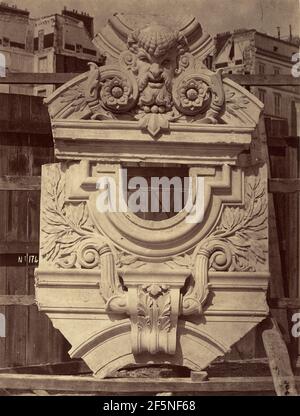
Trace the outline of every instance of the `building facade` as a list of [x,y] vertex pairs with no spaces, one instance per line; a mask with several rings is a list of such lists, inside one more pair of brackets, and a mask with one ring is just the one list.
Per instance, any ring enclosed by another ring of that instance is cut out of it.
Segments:
[[[94,62],[100,65],[103,60],[92,42],[93,30],[93,18],[85,13],[64,9],[61,14],[56,14],[31,20],[29,11],[23,10],[0,3],[0,52],[4,55],[6,63],[6,72],[30,72],[45,73],[68,72],[83,72],[88,69],[88,62]],[[53,92],[55,85],[23,86],[3,85],[0,92],[20,93],[33,95],[46,96]]]
[[[9,6],[4,3],[0,3],[0,51],[4,68],[3,72],[33,72],[33,31],[28,11]],[[7,93],[32,94],[34,89],[30,86],[24,85],[0,85],[0,93]]]
[[[292,57],[294,54],[299,52],[299,43],[291,38],[289,41],[273,37],[255,30],[238,30],[232,33],[228,32],[217,35],[215,39],[216,49],[212,66],[214,70],[222,68],[224,73],[233,74],[259,74],[263,75],[284,74],[291,74],[293,64]],[[280,123],[272,123],[278,125],[278,130],[273,133],[280,135],[297,135],[297,119],[296,108],[300,101],[300,87],[278,86],[264,87],[251,87],[251,92],[257,96],[265,105],[265,116]]]

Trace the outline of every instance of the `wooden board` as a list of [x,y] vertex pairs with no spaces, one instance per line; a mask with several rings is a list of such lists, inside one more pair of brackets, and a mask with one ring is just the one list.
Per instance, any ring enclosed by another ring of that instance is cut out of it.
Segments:
[[35,299],[33,295],[0,295],[0,306],[27,306],[34,305],[35,303]]
[[[0,194],[0,213],[1,211],[0,220],[0,244],[6,242],[7,234],[7,221],[8,213],[7,214],[8,203],[7,205],[8,192],[3,190]],[[4,295],[8,292],[6,290],[7,276],[6,278],[7,271],[5,265],[4,266],[0,260],[0,295]],[[0,175],[1,175],[7,172],[7,160],[4,147],[0,145]],[[5,338],[0,336],[0,366],[6,366],[8,363],[6,359],[5,348]],[[0,313],[6,316],[6,310],[5,306],[0,306]],[[6,327],[5,330],[6,333]]]
[[23,191],[28,190],[40,190],[41,186],[41,180],[40,176],[15,176],[3,175],[5,176],[0,176],[0,190],[19,190]]
[[[269,219],[268,223],[269,227],[269,263],[271,278],[270,277],[269,297],[274,298],[280,298],[285,296],[285,282],[283,278],[284,265],[282,263],[283,256],[282,249],[282,236],[284,232],[286,218],[276,205],[276,197],[280,199],[281,195],[269,193],[268,197]],[[285,177],[286,173],[286,164],[284,159],[279,163],[271,163],[274,161],[270,156],[270,150],[267,145],[272,125],[261,118],[257,130],[258,134],[258,138],[261,142],[263,156],[268,166],[268,175],[270,180],[273,177]],[[286,341],[290,343],[290,334],[288,316],[287,311],[283,310],[274,310],[272,312],[274,317],[278,322],[282,332]],[[284,227],[279,227],[279,223],[284,224]],[[282,158],[282,151],[280,154],[280,158]],[[283,151],[283,157],[285,157],[285,153]]]
[[268,319],[265,321],[265,325],[262,336],[268,359],[271,373],[273,378],[275,390],[278,396],[296,396],[297,392],[296,383],[292,369],[288,351],[277,323],[274,319]]
[[[274,193],[295,193],[300,192],[300,179],[298,178],[273,178],[269,180],[269,192]],[[292,215],[297,214],[297,208],[298,210],[297,201],[297,195],[296,198],[294,198],[290,201],[291,203],[295,200],[295,206],[292,207],[292,211],[291,213]],[[295,226],[294,229],[296,229]]]
[[[136,378],[118,379],[118,378],[99,380],[91,376],[64,376],[42,375],[0,374],[0,388],[19,390],[37,390],[54,391],[99,393],[104,394],[141,393],[178,392],[185,393],[190,392],[194,394],[201,393],[230,393],[234,392],[253,393],[261,394],[267,392],[271,393],[274,392],[273,382],[271,377],[220,377],[212,378],[208,381],[194,382],[187,378],[156,379],[140,378]],[[300,382],[299,376],[296,380],[299,385]]]
[[269,300],[269,304],[271,308],[278,309],[288,309],[295,310],[300,309],[300,298],[274,298]]
[[[13,74],[8,74],[6,77],[0,78],[0,84],[38,84],[42,85],[45,84],[63,84],[80,74],[74,73],[15,73]],[[225,78],[229,78],[238,83],[245,86],[299,86],[300,82],[299,78],[296,78],[291,75],[285,74],[274,75],[256,74],[238,75],[240,74],[226,74]]]

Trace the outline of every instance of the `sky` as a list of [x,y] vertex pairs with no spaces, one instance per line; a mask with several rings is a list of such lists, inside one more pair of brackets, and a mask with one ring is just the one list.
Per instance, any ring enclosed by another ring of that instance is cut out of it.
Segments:
[[240,28],[253,28],[271,35],[277,36],[277,26],[280,26],[282,36],[288,36],[289,32],[289,24],[292,25],[293,34],[300,36],[300,0],[5,0],[9,4],[15,4],[20,8],[27,8],[31,13],[31,17],[37,17],[56,13],[60,13],[65,5],[69,9],[75,9],[79,11],[85,11],[95,18],[95,34],[105,24],[109,16],[116,12],[131,13],[160,13],[164,14],[173,13],[175,9],[177,14],[192,14],[197,17],[205,31],[213,35],[217,33]]

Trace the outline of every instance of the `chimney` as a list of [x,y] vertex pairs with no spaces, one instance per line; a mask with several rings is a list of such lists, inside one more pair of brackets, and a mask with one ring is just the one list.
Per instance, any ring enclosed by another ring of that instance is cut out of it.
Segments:
[[289,38],[290,42],[291,42],[293,38],[292,33],[292,26],[290,23],[289,28]]
[[69,10],[65,7],[62,11],[62,15],[71,17],[79,21],[82,21],[92,39],[94,36],[94,26],[93,17],[89,16],[89,14],[88,13],[78,12],[77,10],[73,9],[74,10]]
[[277,26],[278,38],[279,40],[281,37],[281,33],[280,28],[281,27]]

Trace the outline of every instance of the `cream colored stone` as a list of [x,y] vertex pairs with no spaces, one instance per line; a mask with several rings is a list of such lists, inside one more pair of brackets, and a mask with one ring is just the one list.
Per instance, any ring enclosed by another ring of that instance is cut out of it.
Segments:
[[[260,141],[253,136],[263,105],[245,89],[205,67],[202,61],[210,50],[210,38],[202,34],[200,25],[194,19],[187,19],[184,25],[171,30],[158,23],[131,30],[126,23],[135,21],[118,15],[112,19],[112,24],[96,37],[97,44],[108,49],[109,65],[102,67],[91,65],[89,72],[78,76],[60,88],[46,100],[51,118],[56,156],[61,162],[43,166],[42,177],[40,263],[36,273],[36,296],[39,309],[45,312],[72,345],[70,352],[71,357],[82,357],[97,377],[103,377],[127,364],[138,363],[168,363],[187,366],[196,371],[202,370],[217,357],[222,355],[267,315],[266,292],[269,278],[268,243],[267,169],[260,158]],[[173,166],[177,163],[188,166],[192,185],[191,192],[195,199],[197,177],[202,177],[204,186],[204,218],[197,222],[187,222],[188,214],[185,210],[162,222],[144,220],[129,212],[100,212],[97,208],[98,189],[97,181],[104,176],[115,180],[117,195],[121,189],[120,170],[127,166]],[[127,34],[127,43],[118,38],[121,27]],[[199,33],[199,43],[192,35]],[[111,38],[111,45],[107,44],[107,35]],[[161,39],[153,43],[150,39]]]

